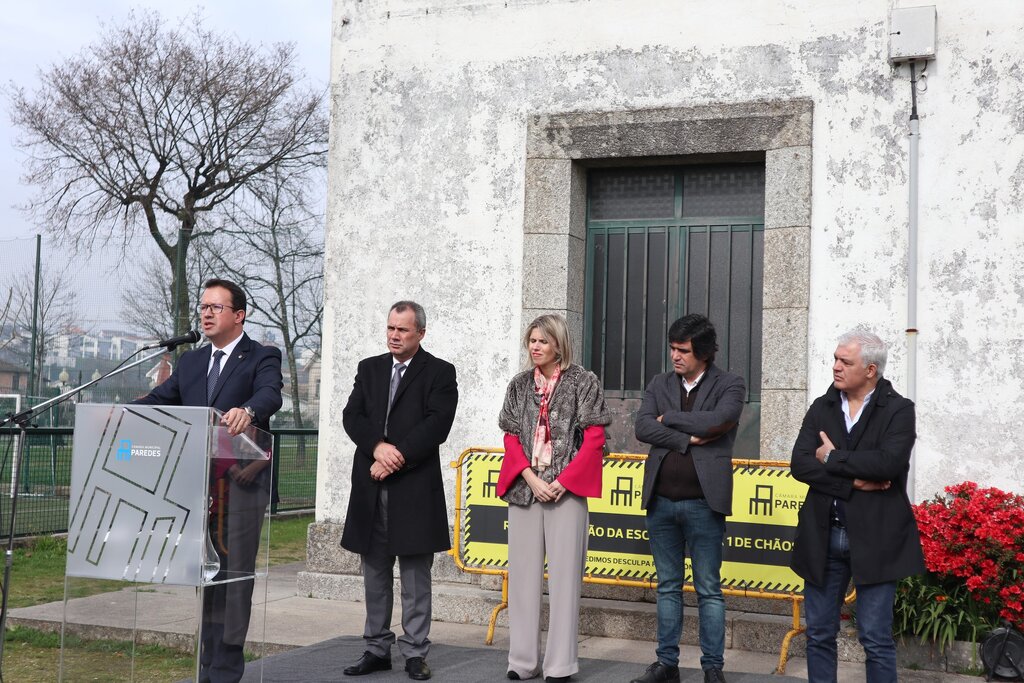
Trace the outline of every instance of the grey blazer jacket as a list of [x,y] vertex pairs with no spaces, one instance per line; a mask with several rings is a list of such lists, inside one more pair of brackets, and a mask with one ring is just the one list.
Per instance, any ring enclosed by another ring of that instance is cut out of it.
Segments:
[[[635,433],[638,440],[651,445],[645,468],[641,506],[647,508],[651,502],[658,472],[666,454],[671,451],[684,452],[689,445],[691,436],[718,438],[704,445],[694,445],[691,451],[699,481],[709,507],[713,510],[727,516],[732,514],[732,456],[739,418],[744,405],[745,384],[742,378],[710,364],[706,371],[692,411],[684,413],[680,408],[680,378],[672,371],[656,376],[647,387],[635,424]],[[664,415],[662,423],[656,419]]]

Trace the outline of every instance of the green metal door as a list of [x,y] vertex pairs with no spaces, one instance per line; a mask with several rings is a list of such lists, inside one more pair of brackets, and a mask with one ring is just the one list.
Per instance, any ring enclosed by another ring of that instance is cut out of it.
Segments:
[[736,457],[758,458],[761,369],[761,314],[763,263],[764,164],[716,165],[593,170],[588,179],[587,256],[584,361],[602,379],[609,407],[616,416],[609,433],[609,446],[616,451],[642,451],[647,448],[633,439],[633,421],[647,382],[668,368],[667,331],[672,321],[689,312],[705,313],[715,325],[720,343],[715,363],[746,378],[748,391]]

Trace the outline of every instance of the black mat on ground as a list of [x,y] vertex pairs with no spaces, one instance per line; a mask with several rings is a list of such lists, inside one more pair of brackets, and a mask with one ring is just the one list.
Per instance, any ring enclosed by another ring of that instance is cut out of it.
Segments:
[[[410,681],[404,670],[404,660],[399,656],[394,657],[392,670],[361,677],[345,677],[341,671],[360,657],[363,651],[363,641],[361,637],[347,636],[333,639],[266,658],[263,662],[263,681],[270,683],[394,683]],[[506,681],[507,651],[497,647],[463,647],[439,644],[432,644],[428,661],[435,682],[442,683],[478,683]],[[580,658],[580,672],[571,678],[580,683],[625,683],[643,672],[645,666],[640,664]],[[782,683],[802,680],[794,677],[726,672],[729,683]],[[682,683],[703,683],[703,675],[699,669],[680,669]],[[256,667],[249,666],[241,683],[259,683]]]

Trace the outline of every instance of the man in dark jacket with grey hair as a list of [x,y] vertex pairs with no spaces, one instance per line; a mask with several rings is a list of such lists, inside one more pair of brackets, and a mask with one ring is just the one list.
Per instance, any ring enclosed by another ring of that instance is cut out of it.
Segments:
[[894,597],[898,579],[925,571],[918,531],[906,488],[910,457],[915,440],[915,404],[898,394],[883,376],[888,349],[879,337],[862,329],[841,335],[834,355],[833,384],[808,410],[792,452],[792,476],[810,487],[800,513],[791,568],[805,580],[805,601],[808,679],[817,683],[837,680],[837,638],[841,607],[851,576],[857,592],[857,634],[867,656],[866,677],[868,683],[896,682],[896,654],[892,631]]

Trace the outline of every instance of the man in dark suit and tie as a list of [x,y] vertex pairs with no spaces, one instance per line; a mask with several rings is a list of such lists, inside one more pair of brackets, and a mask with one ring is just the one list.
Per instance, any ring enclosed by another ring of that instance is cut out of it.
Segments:
[[669,351],[674,370],[656,376],[648,386],[634,427],[637,439],[652,445],[646,462],[642,496],[651,549],[658,577],[657,598],[658,636],[657,661],[631,683],[679,682],[679,645],[683,621],[682,587],[685,573],[684,554],[688,548],[691,559],[694,588],[698,596],[699,640],[702,652],[701,663],[705,683],[724,683],[725,609],[720,577],[726,517],[732,513],[732,453],[745,396],[744,379],[714,366],[717,338],[713,324],[703,315],[689,314],[674,322],[669,330]]
[[391,646],[397,638],[390,628],[393,603],[393,568],[397,557],[401,571],[403,635],[397,639],[409,678],[426,681],[431,675],[426,663],[431,617],[431,570],[434,554],[450,549],[449,527],[441,472],[439,447],[447,438],[456,413],[458,394],[455,366],[431,355],[419,345],[426,332],[426,315],[421,305],[411,301],[399,301],[391,307],[387,321],[387,353],[360,361],[354,386],[342,416],[345,430],[356,446],[349,502],[341,546],[361,555],[367,615],[364,628],[365,652],[361,658],[343,671],[347,677],[391,669]]
[[[246,314],[246,295],[239,286],[226,280],[213,279],[206,281],[199,308],[203,333],[210,344],[182,355],[169,378],[135,403],[155,405],[212,406],[224,413],[222,421],[231,435],[239,434],[251,425],[267,431],[271,417],[282,405],[281,353],[279,349],[263,346],[250,339],[243,330]],[[228,572],[233,576],[254,572],[262,523],[271,494],[270,461],[252,460],[247,462],[223,462],[224,468],[211,467],[211,496],[221,486],[227,493],[214,503],[225,506],[226,529],[219,529],[221,572],[219,580]],[[200,652],[200,683],[233,683],[241,679],[244,669],[243,648],[249,624],[254,581],[247,580],[215,585],[205,590]]]
[[906,489],[910,458],[915,441],[915,404],[898,394],[884,375],[888,348],[878,336],[861,328],[840,336],[834,356],[832,385],[808,409],[792,452],[791,469],[794,478],[808,484],[808,493],[800,510],[791,567],[805,580],[804,599],[806,622],[808,679],[827,683],[837,679],[837,641],[841,608],[851,577],[857,593],[857,630],[866,655],[866,682],[885,683],[897,681],[895,642],[893,638],[893,605],[899,579],[925,571],[918,529]]

